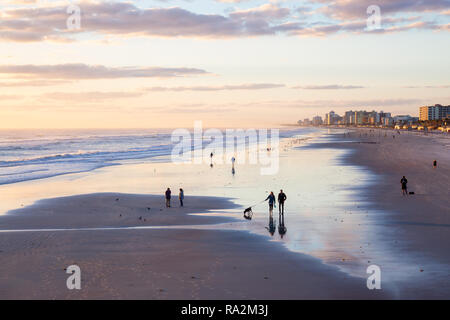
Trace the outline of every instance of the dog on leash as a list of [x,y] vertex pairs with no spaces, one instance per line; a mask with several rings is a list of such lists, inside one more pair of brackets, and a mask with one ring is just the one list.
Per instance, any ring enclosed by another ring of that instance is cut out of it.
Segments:
[[252,208],[250,207],[244,210],[244,218],[248,220],[251,220],[252,219],[253,211],[252,213]]

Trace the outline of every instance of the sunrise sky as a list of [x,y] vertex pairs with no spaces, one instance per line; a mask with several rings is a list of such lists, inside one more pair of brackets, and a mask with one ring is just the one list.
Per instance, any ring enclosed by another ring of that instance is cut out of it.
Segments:
[[[331,110],[338,112],[350,109],[384,110],[397,114],[417,115],[419,106],[438,103],[450,105],[450,0],[305,0],[301,1],[205,0],[64,1],[54,0],[0,0],[0,128],[107,128],[190,127],[195,120],[202,120],[205,126],[226,127],[251,127],[274,126],[325,113]],[[81,30],[68,30],[66,22],[70,15],[66,12],[70,4],[77,4],[81,11]],[[381,10],[381,29],[367,30],[367,7],[377,4]]]

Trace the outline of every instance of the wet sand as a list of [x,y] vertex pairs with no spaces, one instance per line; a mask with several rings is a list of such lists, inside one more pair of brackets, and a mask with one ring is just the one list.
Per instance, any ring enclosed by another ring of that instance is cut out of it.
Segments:
[[[281,153],[279,174],[272,177],[260,177],[258,168],[238,166],[236,176],[231,177],[227,166],[201,167],[175,167],[170,164],[145,164],[112,168],[94,173],[59,177],[4,187],[1,191],[16,202],[35,194],[55,194],[56,199],[42,200],[33,205],[0,216],[0,229],[109,228],[167,226],[178,226],[177,229],[150,229],[88,230],[0,233],[0,298],[49,299],[132,299],[239,299],[243,298],[280,299],[314,299],[429,298],[448,299],[450,295],[449,262],[449,139],[432,136],[424,137],[390,131],[370,131],[361,129],[344,136],[342,130],[332,130],[330,135],[315,140],[298,148],[294,143]],[[256,206],[254,220],[246,224],[234,203],[251,204],[269,188],[284,188],[288,195],[286,219],[289,231],[283,239],[268,237],[266,230],[266,205]],[[98,193],[100,189],[140,193],[144,190],[161,190],[161,185],[176,185],[181,182],[183,187],[194,194],[223,196],[228,198],[186,196],[186,208],[179,210],[175,195],[174,208],[164,209],[164,197],[138,194]],[[77,292],[66,290],[64,268],[72,264],[81,265],[83,276],[83,290]],[[366,267],[371,264],[380,265],[382,272],[382,291],[369,291],[366,287]],[[409,189],[416,194],[406,197],[401,196],[399,180],[403,174],[409,179]],[[83,192],[90,194],[60,198],[60,194],[76,194]],[[209,210],[215,217],[193,215]],[[439,168],[431,168],[435,158]],[[205,226],[196,229],[189,225]]]
[[[450,137],[438,135],[427,135],[411,132],[376,129],[363,129],[351,129],[350,134],[343,134],[344,130],[332,130],[331,141],[326,143],[311,145],[310,148],[332,148],[347,149],[351,151],[340,159],[340,165],[357,165],[372,173],[376,173],[377,179],[361,189],[348,187],[358,193],[356,201],[362,210],[366,209],[374,213],[369,214],[372,226],[372,231],[377,233],[372,238],[390,250],[395,258],[387,262],[391,269],[395,266],[400,266],[396,273],[403,273],[404,277],[396,281],[396,297],[410,299],[450,299]],[[413,191],[414,195],[402,196],[400,180],[403,175],[408,179],[408,191]],[[432,167],[433,160],[437,160],[437,168]],[[383,263],[379,264],[383,271]]]
[[[179,229],[118,229],[112,230],[90,230],[10,232],[0,232],[0,299],[314,299],[387,298],[388,293],[367,290],[365,279],[351,277],[309,256],[290,252],[279,243],[269,242],[266,237],[255,235],[242,231]],[[176,208],[165,209],[162,196],[129,195],[108,193],[77,196],[42,201],[33,206],[18,210],[0,218],[1,229],[72,228],[94,228],[100,226],[141,226],[222,223],[228,218],[187,215],[191,212],[202,212],[208,209],[215,211],[234,207],[228,199],[205,197],[186,199],[186,209]],[[82,269],[82,290],[67,290],[66,285],[67,274],[64,269],[74,263]]]

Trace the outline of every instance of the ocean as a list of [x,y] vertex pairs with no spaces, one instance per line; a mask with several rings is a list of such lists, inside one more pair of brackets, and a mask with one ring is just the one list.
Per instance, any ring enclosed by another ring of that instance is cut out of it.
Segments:
[[[8,184],[31,180],[40,179],[66,174],[92,171],[100,168],[128,163],[162,162],[169,162],[171,153],[174,146],[171,140],[173,129],[98,129],[44,130],[0,130],[0,185]],[[280,138],[284,138],[311,132],[313,128],[280,129]]]

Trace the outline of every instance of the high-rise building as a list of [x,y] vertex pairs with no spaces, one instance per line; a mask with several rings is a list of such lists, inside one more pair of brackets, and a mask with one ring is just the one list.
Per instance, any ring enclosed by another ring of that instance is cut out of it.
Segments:
[[325,115],[325,124],[329,125],[333,125],[338,124],[342,121],[342,117],[341,117],[333,111],[331,111]]
[[321,116],[315,116],[314,118],[313,116],[312,123],[315,127],[316,126],[323,124],[323,121]]
[[355,113],[351,110],[346,112],[345,113],[344,118],[343,120],[344,124],[349,125],[355,124],[356,123],[355,118]]
[[439,104],[434,105],[436,106],[426,106],[420,107],[419,112],[419,118],[421,121],[434,120],[440,120],[445,119],[450,117],[450,106],[443,106]]

